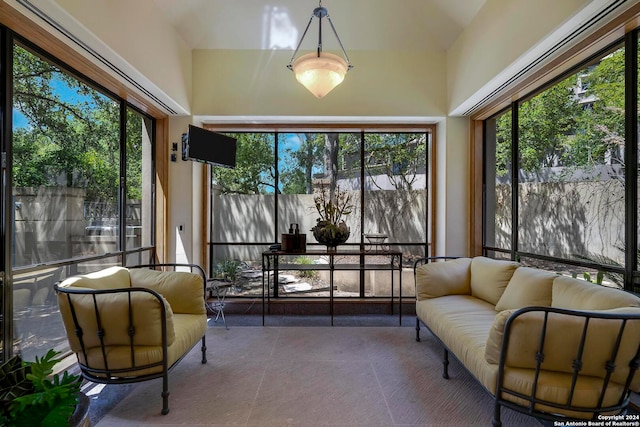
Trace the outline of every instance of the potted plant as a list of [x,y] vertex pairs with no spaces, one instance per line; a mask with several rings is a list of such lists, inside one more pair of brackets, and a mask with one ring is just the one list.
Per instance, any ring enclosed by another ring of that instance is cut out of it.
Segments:
[[350,234],[350,229],[343,220],[343,216],[349,215],[353,208],[351,201],[351,195],[337,186],[334,192],[329,191],[325,185],[321,185],[319,193],[314,198],[315,207],[319,215],[316,225],[311,230],[314,236],[318,242],[326,245],[329,250],[334,250],[337,245],[345,243]]
[[81,377],[64,372],[62,376],[53,373],[53,367],[62,360],[56,357],[61,353],[52,349],[42,358],[36,357],[35,362],[25,362],[17,354],[0,366],[0,425],[21,426],[55,426],[78,425],[91,425],[88,415],[88,399],[80,391]]

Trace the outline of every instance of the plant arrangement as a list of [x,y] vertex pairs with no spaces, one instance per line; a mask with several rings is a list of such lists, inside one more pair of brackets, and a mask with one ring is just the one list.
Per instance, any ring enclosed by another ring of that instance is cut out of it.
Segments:
[[349,228],[344,221],[343,217],[350,214],[353,208],[351,196],[347,191],[341,190],[338,186],[332,193],[325,184],[321,184],[319,193],[314,196],[314,203],[319,216],[316,224],[311,230],[317,241],[331,248],[345,242],[348,238],[350,234]]
[[[311,270],[301,270],[299,271],[298,272],[298,276],[304,278],[308,278],[312,279],[317,277],[317,271]],[[301,256],[296,258],[294,262],[297,264],[306,265],[311,265],[315,262],[310,258],[305,256]]]
[[244,262],[235,260],[223,260],[216,264],[214,271],[214,275],[220,277],[233,283],[235,282],[242,266]]
[[53,368],[61,359],[56,357],[61,353],[51,349],[43,358],[36,357],[35,362],[24,362],[17,354],[0,366],[0,426],[66,426],[78,403],[81,381],[81,377],[77,375],[72,375],[65,371],[62,377],[57,374],[52,376]]

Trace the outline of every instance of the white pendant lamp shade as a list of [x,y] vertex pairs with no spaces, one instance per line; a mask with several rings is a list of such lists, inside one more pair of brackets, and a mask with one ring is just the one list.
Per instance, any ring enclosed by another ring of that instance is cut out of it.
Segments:
[[[331,19],[326,8],[322,7],[322,3],[320,0],[319,7],[315,8],[309,21],[287,67],[295,73],[296,79],[314,95],[318,98],[322,98],[343,81],[346,73],[353,68],[339,38]],[[344,59],[333,54],[326,53],[322,51],[322,21],[324,18],[328,21],[342,51]],[[311,24],[314,18],[318,18],[318,42],[316,52],[303,55],[294,61],[294,59]]]
[[319,57],[317,53],[310,53],[300,57],[292,63],[292,68],[298,81],[309,90],[312,94],[318,98],[322,98],[343,81],[349,67],[346,61],[339,56],[324,52],[320,52]]

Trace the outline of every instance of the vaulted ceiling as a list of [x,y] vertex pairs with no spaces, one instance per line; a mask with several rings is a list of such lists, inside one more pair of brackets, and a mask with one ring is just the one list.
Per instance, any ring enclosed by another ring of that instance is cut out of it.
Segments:
[[[447,50],[479,11],[487,0],[325,0],[322,4],[327,10],[346,50]],[[164,13],[187,44],[194,49],[294,49],[308,22],[317,3],[311,0],[240,0],[153,0],[159,9]],[[323,41],[327,50],[339,48],[326,22],[323,26]],[[317,22],[314,22],[301,49],[313,49],[317,41]]]

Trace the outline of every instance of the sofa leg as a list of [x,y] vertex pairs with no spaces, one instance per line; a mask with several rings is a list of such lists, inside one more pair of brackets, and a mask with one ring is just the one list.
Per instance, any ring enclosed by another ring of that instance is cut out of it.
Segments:
[[493,427],[501,427],[502,425],[501,421],[500,406],[497,402],[495,405],[494,411],[494,415],[492,421],[492,423]]
[[447,349],[444,349],[444,353],[443,368],[444,368],[443,373],[443,378],[448,379],[450,378],[448,372],[449,358],[449,354]]
[[420,325],[419,323],[420,321],[417,317],[416,320],[416,328],[415,326],[416,332],[416,341],[419,342],[420,342]]
[[202,339],[202,343],[201,347],[202,357],[201,363],[203,364],[207,363],[206,352],[207,346],[206,348],[206,343],[205,336],[203,336]]
[[168,403],[169,393],[170,395],[168,388],[168,374],[166,371],[163,377],[163,390],[161,396],[162,394],[163,404],[163,408],[161,412],[163,416],[164,415],[168,414],[170,410],[169,407]]

